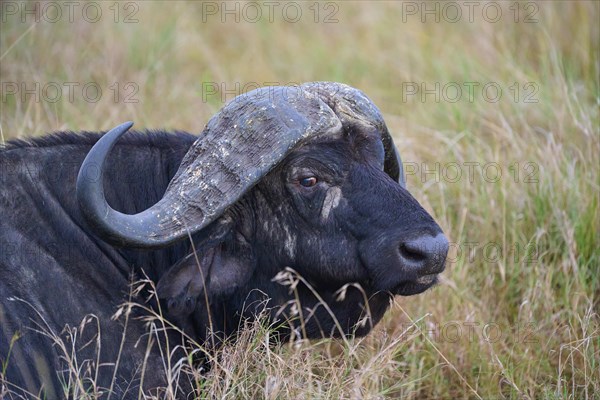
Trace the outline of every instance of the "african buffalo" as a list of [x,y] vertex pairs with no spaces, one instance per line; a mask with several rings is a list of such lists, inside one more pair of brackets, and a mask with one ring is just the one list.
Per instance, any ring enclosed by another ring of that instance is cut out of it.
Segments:
[[[116,398],[136,397],[143,377],[143,391],[166,385],[163,357],[156,342],[148,341],[148,326],[141,317],[158,310],[179,327],[157,335],[177,345],[184,341],[180,330],[200,344],[212,336],[231,337],[243,322],[265,312],[276,327],[282,341],[299,332],[309,338],[367,333],[383,316],[392,295],[414,295],[431,287],[444,267],[448,244],[439,226],[405,188],[401,161],[378,108],[361,92],[343,84],[318,82],[294,87],[264,87],[235,98],[216,114],[199,137],[184,132],[128,132],[132,123],[122,124],[105,134],[64,132],[26,141],[11,141],[0,152],[0,367],[6,396],[43,393],[47,398],[67,397],[66,386],[74,384],[65,364],[74,363],[93,378],[82,382],[105,394],[112,391]],[[131,288],[132,282],[145,277],[156,284],[156,290]],[[67,357],[55,337],[74,347],[77,359]],[[130,299],[146,306],[124,311],[118,307]],[[306,314],[301,319],[291,306],[296,297]],[[342,300],[337,290],[354,281],[363,288],[348,287]],[[297,273],[303,281],[287,285]]]

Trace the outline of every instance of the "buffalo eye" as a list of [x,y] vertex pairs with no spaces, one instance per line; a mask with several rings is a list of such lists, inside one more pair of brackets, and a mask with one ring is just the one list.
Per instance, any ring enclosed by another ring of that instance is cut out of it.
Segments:
[[304,186],[305,187],[312,187],[316,185],[318,181],[316,177],[312,176],[308,177],[306,177],[299,180],[300,185]]

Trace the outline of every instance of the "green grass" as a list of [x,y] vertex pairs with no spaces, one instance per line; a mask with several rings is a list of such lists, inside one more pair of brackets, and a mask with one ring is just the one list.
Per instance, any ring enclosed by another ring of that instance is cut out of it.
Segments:
[[[138,2],[137,24],[114,23],[107,3],[103,3],[104,18],[93,24],[83,21],[33,24],[13,18],[2,24],[0,39],[1,81],[27,84],[55,82],[96,82],[104,92],[99,102],[86,102],[78,90],[72,103],[65,93],[56,104],[12,95],[2,99],[0,118],[2,140],[37,135],[56,130],[106,130],[125,120],[134,120],[137,127],[184,129],[199,133],[210,116],[233,94],[203,97],[203,82],[215,82],[233,90],[253,81],[256,85],[323,80],[340,81],[362,89],[380,107],[404,159],[420,169],[407,180],[412,194],[429,210],[455,245],[441,285],[423,295],[397,299],[391,311],[367,338],[348,341],[295,342],[284,346],[266,347],[270,330],[259,322],[245,330],[237,343],[226,346],[220,360],[197,386],[202,396],[222,398],[496,398],[566,399],[597,398],[600,388],[600,325],[598,316],[600,287],[600,219],[599,202],[600,130],[600,43],[600,2],[524,2],[538,7],[537,23],[514,22],[510,2],[501,2],[504,17],[497,23],[486,22],[477,10],[473,24],[464,19],[458,23],[422,23],[416,15],[403,22],[400,2],[339,2],[338,23],[315,23],[308,3],[300,3],[306,17],[291,25],[276,14],[275,22],[221,23],[219,15],[202,22],[202,2]],[[465,94],[458,102],[404,95],[403,89],[409,81],[432,88],[452,82],[496,83],[504,90],[498,102],[485,101],[477,89],[472,103]],[[441,168],[457,162],[463,175],[455,182],[429,174],[422,177],[423,167],[434,168],[437,161]],[[471,181],[464,163],[495,164],[503,174],[493,183],[481,168],[474,168]],[[138,89],[135,103],[124,102],[125,84],[132,82]],[[111,86],[118,82],[121,97],[115,103]],[[532,103],[523,101],[535,91]],[[516,103],[514,87],[520,87]]]

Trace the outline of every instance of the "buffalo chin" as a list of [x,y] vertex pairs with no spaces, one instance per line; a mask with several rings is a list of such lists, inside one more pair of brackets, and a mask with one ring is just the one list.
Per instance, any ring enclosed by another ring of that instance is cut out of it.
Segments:
[[408,296],[419,294],[425,291],[433,286],[438,283],[437,275],[429,275],[419,278],[414,281],[400,283],[390,291],[395,295]]

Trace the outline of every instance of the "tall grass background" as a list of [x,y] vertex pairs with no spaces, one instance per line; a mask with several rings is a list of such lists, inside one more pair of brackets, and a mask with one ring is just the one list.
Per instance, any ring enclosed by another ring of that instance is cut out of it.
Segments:
[[[221,398],[357,398],[486,398],[575,399],[598,398],[600,392],[599,253],[600,80],[600,2],[498,2],[503,16],[495,23],[481,13],[487,2],[476,2],[472,22],[462,1],[462,19],[452,24],[453,13],[441,14],[446,3],[429,2],[428,8],[439,7],[438,16],[406,13],[411,3],[423,8],[422,2],[297,2],[303,17],[282,14],[283,2],[276,7],[272,23],[266,15],[250,23],[253,13],[236,17],[222,12],[223,2],[210,3],[221,10],[208,16],[205,2],[143,1],[99,4],[103,14],[98,23],[87,22],[76,7],[73,22],[65,15],[56,22],[3,13],[0,40],[0,71],[3,91],[0,118],[1,141],[61,130],[106,130],[126,120],[134,120],[137,128],[180,129],[200,133],[209,117],[237,93],[257,86],[327,80],[343,82],[362,90],[380,107],[406,164],[409,191],[435,216],[452,243],[447,269],[436,288],[416,297],[396,298],[393,307],[368,337],[347,341],[325,340],[268,347],[269,328],[259,323],[246,329],[235,344],[226,345],[213,369],[197,382],[199,396]],[[91,88],[86,99],[81,88],[90,81],[103,90],[99,100]],[[57,102],[49,84],[54,82],[65,89]],[[79,82],[70,100],[63,82]],[[483,94],[483,84],[503,89],[496,102],[494,88]],[[472,102],[467,93],[467,82],[475,82]],[[433,93],[409,92],[415,88],[437,91],[438,101]],[[23,84],[41,96],[23,94]],[[133,11],[136,22],[124,23],[125,17]],[[456,85],[464,90],[456,102]],[[121,11],[115,23],[114,5]]]

